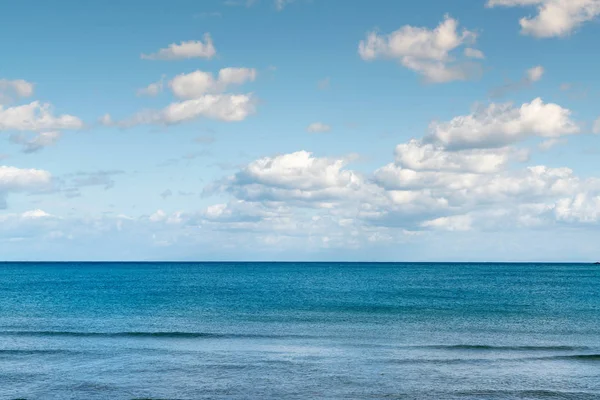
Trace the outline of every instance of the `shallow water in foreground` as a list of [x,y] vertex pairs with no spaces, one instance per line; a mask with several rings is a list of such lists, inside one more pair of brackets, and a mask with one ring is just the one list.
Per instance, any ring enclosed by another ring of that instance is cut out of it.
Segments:
[[600,266],[564,264],[432,264],[248,263],[28,264],[0,263],[0,399],[289,399],[600,399]]

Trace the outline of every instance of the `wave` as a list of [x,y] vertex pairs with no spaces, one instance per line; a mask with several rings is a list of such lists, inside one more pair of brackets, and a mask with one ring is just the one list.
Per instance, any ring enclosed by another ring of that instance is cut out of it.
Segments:
[[431,349],[454,350],[468,350],[491,351],[573,351],[586,350],[588,347],[580,346],[564,346],[560,345],[548,346],[534,346],[530,345],[516,346],[504,346],[460,344],[458,345],[432,345],[414,346],[413,348]]
[[573,355],[565,355],[550,357],[544,359],[569,360],[592,361],[600,361],[600,354],[575,354]]
[[572,354],[570,355],[557,355],[545,357],[521,357],[515,358],[511,357],[503,358],[414,358],[392,359],[388,359],[384,361],[393,364],[436,364],[440,365],[461,364],[491,364],[501,362],[507,362],[511,363],[518,362],[543,361],[576,361],[595,362],[600,361],[600,354]]
[[462,398],[474,398],[479,399],[483,398],[490,399],[505,399],[509,398],[530,399],[560,399],[564,400],[569,399],[578,400],[597,399],[597,394],[587,392],[563,391],[541,390],[474,390],[472,391],[464,391],[452,393],[461,397]]
[[30,349],[0,349],[0,356],[5,355],[33,355],[56,354],[78,354],[81,352],[76,351],[60,349],[50,349],[46,350]]
[[161,332],[141,331],[119,332],[92,332],[70,331],[2,331],[0,336],[18,336],[41,337],[94,337],[117,338],[137,337],[140,338],[196,338],[219,339],[243,339],[247,338],[254,339],[292,339],[309,338],[312,336],[304,335],[286,335],[264,334],[247,334],[194,332],[166,331]]

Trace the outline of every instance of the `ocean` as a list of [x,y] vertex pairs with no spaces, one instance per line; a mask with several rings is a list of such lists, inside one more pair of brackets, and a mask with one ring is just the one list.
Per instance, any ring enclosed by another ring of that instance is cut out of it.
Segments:
[[600,399],[600,266],[577,264],[343,263],[0,263],[0,399],[475,399]]

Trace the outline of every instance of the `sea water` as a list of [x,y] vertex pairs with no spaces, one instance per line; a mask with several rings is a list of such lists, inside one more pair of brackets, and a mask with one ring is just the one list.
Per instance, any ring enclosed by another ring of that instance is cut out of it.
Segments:
[[498,264],[420,263],[416,264],[322,263],[0,263],[0,399],[450,399],[600,399],[600,266],[571,264]]

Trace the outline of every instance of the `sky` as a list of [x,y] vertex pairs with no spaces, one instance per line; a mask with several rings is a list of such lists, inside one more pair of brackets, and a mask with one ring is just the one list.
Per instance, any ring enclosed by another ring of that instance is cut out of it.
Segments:
[[100,2],[24,0],[3,7],[0,24],[0,260],[66,260],[481,261],[597,261],[600,257],[597,244],[600,238],[600,92],[598,38],[600,34],[600,0],[380,0],[360,1],[306,0],[106,1]]

